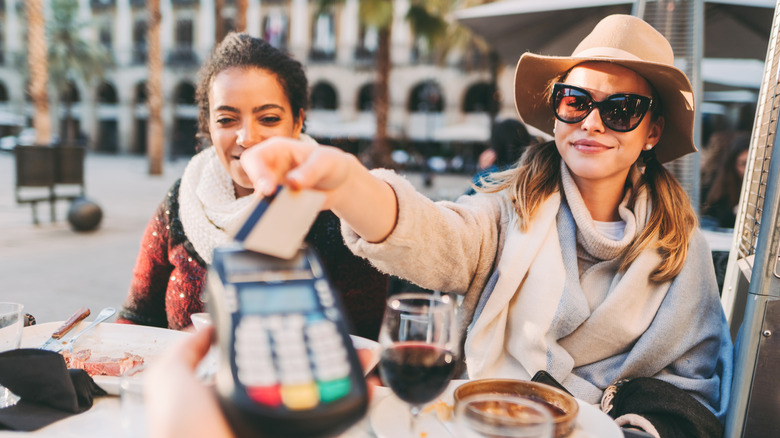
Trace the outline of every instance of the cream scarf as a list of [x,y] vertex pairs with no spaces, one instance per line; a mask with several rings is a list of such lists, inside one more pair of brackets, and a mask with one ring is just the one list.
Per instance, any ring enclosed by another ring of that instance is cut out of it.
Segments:
[[[227,244],[233,239],[224,231],[235,227],[247,216],[254,205],[255,196],[247,196],[236,199],[232,178],[217,157],[215,146],[210,146],[193,157],[186,167],[181,180],[179,195],[180,216],[185,234],[192,244],[198,254],[207,264],[211,264],[213,251],[215,247]],[[316,141],[306,134],[300,133],[298,140],[317,145]]]
[[215,148],[211,146],[194,156],[185,168],[181,181],[179,192],[179,210],[184,232],[198,254],[207,264],[211,264],[213,251],[215,247],[229,243],[232,239],[225,230],[235,224],[247,215],[253,206],[253,195],[236,199],[232,178],[217,157]]
[[[562,175],[566,204],[571,211],[570,224],[560,223],[563,211],[560,193],[555,193],[541,205],[527,232],[519,232],[515,219],[509,224],[504,249],[480,301],[484,306],[475,319],[466,339],[464,351],[470,378],[503,377],[528,379],[538,370],[546,369],[561,381],[566,380],[578,396],[598,400],[602,391],[587,381],[572,374],[574,368],[603,360],[628,350],[650,325],[669,287],[669,283],[651,284],[647,278],[661,260],[655,249],[646,249],[624,273],[618,273],[616,256],[643,230],[649,215],[650,202],[645,192],[638,194],[633,210],[627,205],[630,193],[626,194],[619,208],[619,214],[626,223],[624,237],[619,241],[610,240],[599,233],[564,163],[562,163]],[[586,252],[597,261],[580,275],[576,258],[577,250]]]

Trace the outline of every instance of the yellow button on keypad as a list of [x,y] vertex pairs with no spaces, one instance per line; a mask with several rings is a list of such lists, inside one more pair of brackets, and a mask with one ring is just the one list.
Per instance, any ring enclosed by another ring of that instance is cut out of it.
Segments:
[[316,384],[311,383],[296,385],[283,385],[281,391],[283,404],[290,410],[302,410],[311,409],[317,406],[319,402],[319,393]]

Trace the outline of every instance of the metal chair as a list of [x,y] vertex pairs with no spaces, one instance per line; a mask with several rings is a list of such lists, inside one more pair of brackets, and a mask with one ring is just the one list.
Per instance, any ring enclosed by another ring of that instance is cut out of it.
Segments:
[[46,146],[17,146],[14,150],[16,165],[15,199],[18,204],[28,203],[32,205],[33,224],[39,224],[36,207],[38,202],[49,202],[52,222],[56,221],[55,203],[56,199],[55,186],[56,179],[55,170],[55,158],[53,148]]
[[[55,190],[57,199],[66,199],[71,200],[85,196],[84,165],[86,152],[86,148],[81,146],[67,145],[61,145],[53,148],[55,161]],[[65,186],[77,186],[77,193],[71,192],[64,194],[57,190]]]

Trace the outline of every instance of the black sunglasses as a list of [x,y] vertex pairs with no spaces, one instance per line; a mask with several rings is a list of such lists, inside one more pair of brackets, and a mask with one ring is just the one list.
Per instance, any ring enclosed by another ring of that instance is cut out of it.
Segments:
[[579,87],[562,83],[553,84],[552,103],[555,117],[562,122],[570,124],[577,123],[585,119],[596,107],[599,111],[601,120],[606,127],[617,132],[626,132],[634,130],[641,122],[654,102],[650,97],[630,93],[620,94],[614,94],[601,101],[595,101],[588,91]]

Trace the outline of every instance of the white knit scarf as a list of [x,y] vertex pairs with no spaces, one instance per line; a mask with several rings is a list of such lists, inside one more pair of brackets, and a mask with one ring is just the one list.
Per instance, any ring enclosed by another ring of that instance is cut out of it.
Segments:
[[[619,215],[627,223],[622,241],[611,241],[598,233],[566,166],[562,162],[562,174],[565,196],[576,226],[576,233],[570,232],[572,242],[562,238],[557,220],[561,207],[561,194],[555,193],[542,204],[525,233],[518,230],[516,222],[509,224],[504,250],[496,268],[495,282],[491,281],[485,291],[489,297],[469,332],[465,344],[465,354],[470,378],[494,377],[529,378],[537,370],[546,369],[560,380],[572,377],[567,383],[578,387],[576,393],[581,397],[598,399],[601,390],[569,373],[576,367],[599,361],[627,350],[648,327],[670,285],[649,283],[648,277],[661,260],[654,248],[646,248],[625,272],[618,273],[616,256],[640,233],[646,224],[651,204],[645,192],[638,195],[632,211],[627,205],[629,192],[619,207]],[[575,247],[578,242],[592,256],[603,261],[596,263],[580,276],[577,268]]]
[[[232,238],[225,230],[237,228],[241,221],[247,217],[254,205],[255,196],[245,196],[237,199],[232,178],[217,156],[215,146],[210,146],[193,157],[186,167],[182,177],[179,192],[179,210],[184,232],[199,255],[207,264],[211,264],[214,248],[229,243]],[[298,140],[315,145],[319,144],[307,134],[300,133]]]
[[225,230],[238,223],[242,219],[246,217],[253,205],[254,196],[246,196],[236,199],[233,180],[218,158],[214,147],[212,146],[195,155],[188,164],[182,176],[179,192],[179,212],[185,234],[199,255],[207,264],[211,264],[213,251],[215,247],[229,243],[232,239]]

